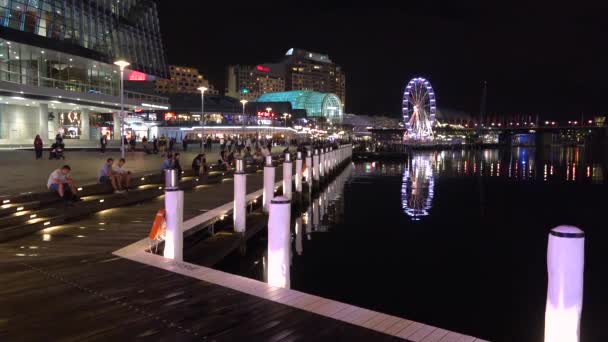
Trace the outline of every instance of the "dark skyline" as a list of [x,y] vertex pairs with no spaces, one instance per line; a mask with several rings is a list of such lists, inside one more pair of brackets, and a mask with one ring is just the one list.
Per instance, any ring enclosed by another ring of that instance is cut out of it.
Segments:
[[436,91],[439,109],[461,110],[477,116],[481,94],[481,85],[484,80],[488,83],[488,115],[520,114],[539,114],[543,117],[564,118],[606,114],[605,99],[608,52],[604,39],[608,28],[601,16],[605,8],[571,8],[557,9],[537,8],[495,9],[476,7],[426,7],[398,9],[340,8],[265,8],[248,5],[235,8],[214,4],[184,1],[178,6],[168,1],[160,1],[160,24],[169,64],[196,66],[222,92],[224,88],[225,67],[229,64],[253,64],[279,61],[289,48],[296,47],[327,54],[346,71],[346,109],[347,113],[399,116],[402,89],[410,78],[421,76],[429,79]]

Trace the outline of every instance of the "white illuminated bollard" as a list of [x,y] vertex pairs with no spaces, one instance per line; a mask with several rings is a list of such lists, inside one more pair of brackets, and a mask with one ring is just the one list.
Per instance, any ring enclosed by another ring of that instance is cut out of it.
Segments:
[[295,166],[296,167],[295,174],[295,190],[298,194],[302,192],[302,156],[301,152],[297,152]]
[[312,182],[312,172],[313,168],[312,159],[312,152],[310,149],[307,153],[305,161],[306,165],[306,171],[304,175],[305,178],[310,190]]
[[290,271],[289,267],[290,263],[290,219],[291,209],[290,200],[285,197],[281,196],[275,198],[271,201],[268,225],[268,285],[286,288],[290,288]]
[[313,182],[317,182],[320,180],[319,171],[319,163],[320,159],[319,154],[319,150],[317,149],[315,149],[313,157]]
[[559,226],[551,230],[548,243],[547,258],[548,281],[546,310],[545,317],[545,342],[578,342],[583,295],[584,251],[584,232],[577,227],[569,226]]
[[244,161],[241,159],[236,159],[236,169],[234,175],[234,195],[233,216],[234,230],[237,232],[244,232],[246,229],[246,174],[244,170]]
[[178,185],[177,169],[169,169],[165,171],[165,197],[164,197],[166,216],[166,229],[165,238],[164,257],[178,261],[183,261],[183,206],[184,200],[183,191],[179,190]]
[[291,200],[292,196],[292,180],[293,164],[290,158],[291,158],[289,153],[285,153],[285,159],[283,165],[283,196]]
[[266,159],[266,163],[264,167],[264,177],[263,200],[263,211],[267,213],[269,212],[270,204],[271,201],[274,197],[275,170],[275,168],[272,163],[272,157],[267,155]]
[[303,231],[303,222],[302,217],[297,217],[295,221],[295,225],[296,241],[295,245],[296,253],[299,255],[301,255],[303,251],[303,245],[302,241]]

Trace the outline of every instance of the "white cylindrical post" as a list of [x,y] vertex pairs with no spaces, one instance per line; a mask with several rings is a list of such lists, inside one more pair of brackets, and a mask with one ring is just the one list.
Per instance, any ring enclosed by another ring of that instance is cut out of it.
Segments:
[[313,157],[313,182],[318,182],[320,178],[319,173],[319,163],[320,159],[319,154],[319,150],[317,149],[315,149]]
[[584,232],[577,227],[569,226],[559,226],[551,230],[549,236],[547,256],[548,281],[546,310],[545,317],[545,342],[578,342],[583,296],[584,250]]
[[310,149],[307,153],[306,160],[305,159],[306,166],[306,170],[305,175],[304,175],[309,186],[309,189],[312,182],[312,172],[313,168],[312,159],[312,152]]
[[285,197],[280,196],[271,200],[268,227],[268,284],[272,286],[287,288],[290,286],[290,272],[289,268],[290,262],[290,219],[291,209],[290,200]]
[[270,201],[273,199],[274,195],[275,172],[275,168],[272,163],[272,157],[267,155],[266,159],[266,163],[264,167],[264,179],[263,202],[263,208],[264,212],[268,213],[270,206]]
[[165,197],[164,197],[166,216],[166,227],[164,253],[163,252],[164,257],[178,261],[183,261],[183,205],[184,199],[183,192],[177,186],[178,170],[174,169],[165,170]]
[[292,180],[293,164],[290,158],[290,154],[286,152],[285,159],[283,165],[283,194],[287,199],[291,200],[292,196]]
[[302,192],[302,156],[301,152],[297,152],[296,160],[295,165],[296,168],[295,173],[296,177],[295,178],[295,190],[298,194]]
[[244,161],[241,159],[236,159],[236,169],[234,175],[234,199],[233,214],[234,232],[245,232],[246,228],[246,174],[244,168]]

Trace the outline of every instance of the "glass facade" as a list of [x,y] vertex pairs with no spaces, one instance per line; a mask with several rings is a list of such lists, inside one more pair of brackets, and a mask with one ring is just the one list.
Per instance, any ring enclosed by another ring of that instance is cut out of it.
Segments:
[[255,101],[260,102],[290,102],[292,106],[292,109],[305,109],[308,117],[323,117],[333,121],[341,121],[343,116],[341,100],[334,94],[314,92],[310,91],[288,91],[286,92],[279,92],[263,94]]
[[125,58],[130,62],[133,69],[157,76],[166,77],[166,64],[162,46],[158,15],[155,1],[149,0],[0,0],[0,26],[17,31],[25,32],[85,48],[96,52],[104,62],[110,63],[119,58]]
[[79,92],[104,94],[118,96],[119,90],[120,75],[116,66],[88,59],[51,50],[47,50],[32,46],[0,39],[0,80],[9,82]]

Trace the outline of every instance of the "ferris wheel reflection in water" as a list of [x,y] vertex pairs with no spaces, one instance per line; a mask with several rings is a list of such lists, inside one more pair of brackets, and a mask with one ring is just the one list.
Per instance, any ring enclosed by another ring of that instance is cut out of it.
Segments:
[[431,208],[434,194],[434,176],[430,158],[423,156],[414,156],[408,163],[403,173],[401,193],[402,207],[405,214],[415,221],[419,220],[423,217],[428,216]]

